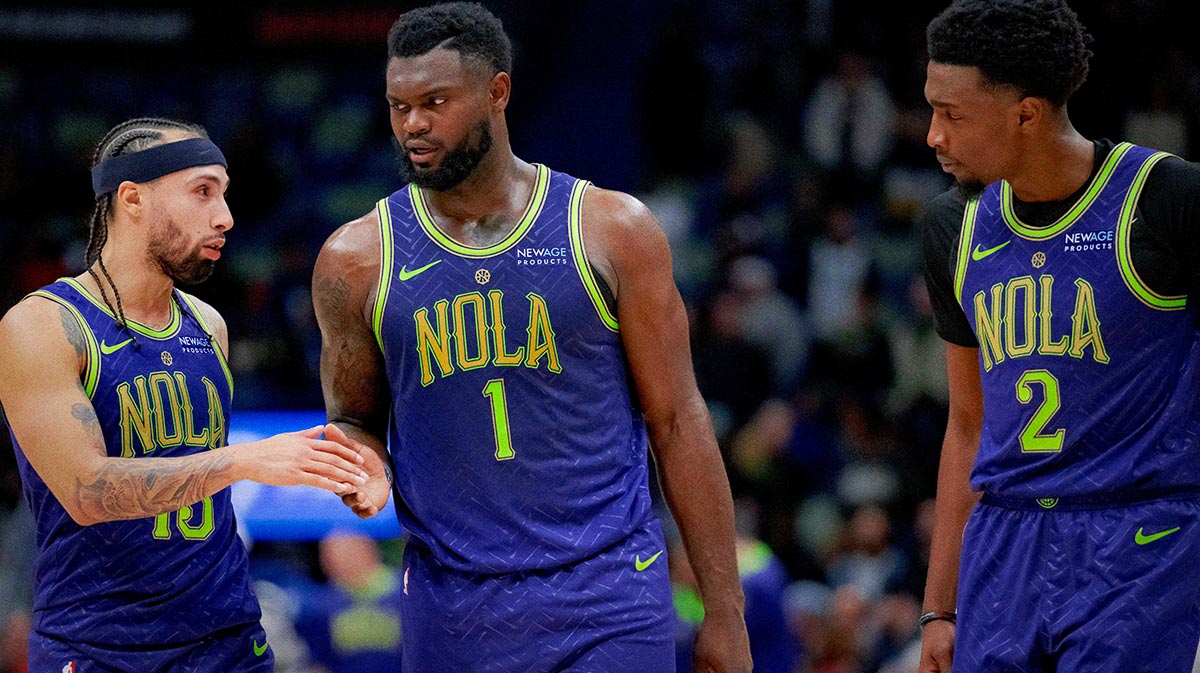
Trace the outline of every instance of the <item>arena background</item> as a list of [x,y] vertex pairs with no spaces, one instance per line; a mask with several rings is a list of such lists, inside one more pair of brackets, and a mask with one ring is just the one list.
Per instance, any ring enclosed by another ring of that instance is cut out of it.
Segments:
[[[925,24],[945,3],[735,0],[486,1],[504,21],[516,45],[509,123],[517,155],[640,196],[655,212],[670,235],[679,285],[690,310],[696,370],[713,416],[737,500],[747,607],[758,671],[897,673],[913,670],[916,617],[924,578],[936,462],[947,411],[942,346],[931,327],[914,221],[930,198],[948,185],[923,141],[930,113],[922,98]],[[270,3],[0,4],[0,311],[43,284],[81,271],[86,218],[92,206],[87,169],[94,142],[124,118],[149,114],[201,122],[229,157],[235,227],[215,276],[194,292],[221,310],[229,324],[236,393],[233,427],[242,439],[322,418],[317,366],[319,343],[308,287],[314,256],[327,234],[399,186],[382,90],[386,31],[398,13],[418,3]],[[389,516],[361,525],[316,491],[281,494],[239,487],[239,506],[280,671],[352,671],[399,642],[391,603],[363,592],[362,568],[393,579],[400,544]],[[1200,56],[1181,18],[1181,1],[1076,2],[1096,41],[1090,78],[1070,107],[1075,124],[1086,136],[1126,139],[1200,159]],[[21,645],[29,625],[30,524],[6,431],[0,435],[0,671],[23,671]],[[673,548],[681,655],[699,614],[682,554]],[[328,627],[348,610],[358,610],[357,637]]]

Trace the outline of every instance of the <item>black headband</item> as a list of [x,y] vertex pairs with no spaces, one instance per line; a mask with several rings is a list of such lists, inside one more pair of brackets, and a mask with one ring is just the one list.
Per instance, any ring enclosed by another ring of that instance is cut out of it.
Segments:
[[91,169],[93,191],[97,197],[117,189],[121,183],[126,181],[142,183],[188,168],[205,165],[220,165],[227,168],[227,161],[219,148],[208,138],[198,137],[163,144],[141,151],[104,159]]

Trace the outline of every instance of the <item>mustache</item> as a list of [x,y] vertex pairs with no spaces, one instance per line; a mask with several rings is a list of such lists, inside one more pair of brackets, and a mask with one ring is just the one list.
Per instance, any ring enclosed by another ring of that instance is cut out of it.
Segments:
[[410,138],[406,138],[403,142],[398,141],[399,146],[406,151],[410,151],[414,149],[439,149],[445,146],[443,142],[436,138],[421,137],[416,139]]

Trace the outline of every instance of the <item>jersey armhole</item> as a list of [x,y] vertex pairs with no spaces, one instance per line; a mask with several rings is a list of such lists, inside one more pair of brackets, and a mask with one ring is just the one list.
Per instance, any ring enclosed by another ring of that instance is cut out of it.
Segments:
[[27,295],[41,297],[51,300],[67,310],[73,317],[79,326],[85,340],[86,354],[84,370],[81,374],[80,382],[86,396],[91,400],[96,390],[102,364],[99,348],[93,332],[77,308],[65,299],[46,290],[38,290]]
[[1131,240],[1131,231],[1138,201],[1150,171],[1159,161],[1173,155],[1163,152],[1158,152],[1147,158],[1133,180],[1121,209],[1116,232],[1116,257],[1123,281],[1128,289],[1144,304],[1153,309],[1167,311],[1181,310],[1186,307],[1187,295],[1173,296],[1161,295],[1150,288],[1137,272],[1133,264]]
[[963,303],[963,288],[968,265],[971,253],[971,246],[980,199],[976,197],[967,201],[964,211],[959,239],[959,244],[957,252],[957,260],[953,279],[955,296],[959,304],[966,313],[967,308]]
[[386,198],[380,200],[377,204],[377,212],[379,221],[380,259],[380,267],[377,282],[375,301],[371,313],[372,317],[371,326],[381,353],[384,353],[384,342],[382,334],[382,327],[391,281],[394,252],[390,211]]
[[619,332],[619,323],[613,314],[597,281],[587,257],[582,230],[582,205],[583,195],[590,183],[584,180],[577,180],[570,195],[568,225],[572,256],[577,272],[602,324],[611,332]]

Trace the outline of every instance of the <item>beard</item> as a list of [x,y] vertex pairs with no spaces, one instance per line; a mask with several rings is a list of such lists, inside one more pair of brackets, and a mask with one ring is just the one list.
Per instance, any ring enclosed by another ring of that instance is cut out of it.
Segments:
[[976,179],[961,180],[956,180],[955,185],[957,189],[965,198],[969,200],[981,194],[986,187],[986,184]]
[[189,286],[198,284],[208,279],[215,269],[215,261],[201,257],[202,246],[195,246],[189,250],[188,238],[171,218],[164,214],[163,222],[149,242],[148,255],[176,285]]
[[446,150],[440,166],[436,168],[420,168],[413,163],[407,152],[398,140],[393,136],[392,142],[397,154],[401,178],[407,183],[415,184],[419,187],[439,191],[449,190],[463,182],[474,170],[491,149],[493,145],[490,121],[485,118],[467,135],[459,146]]

